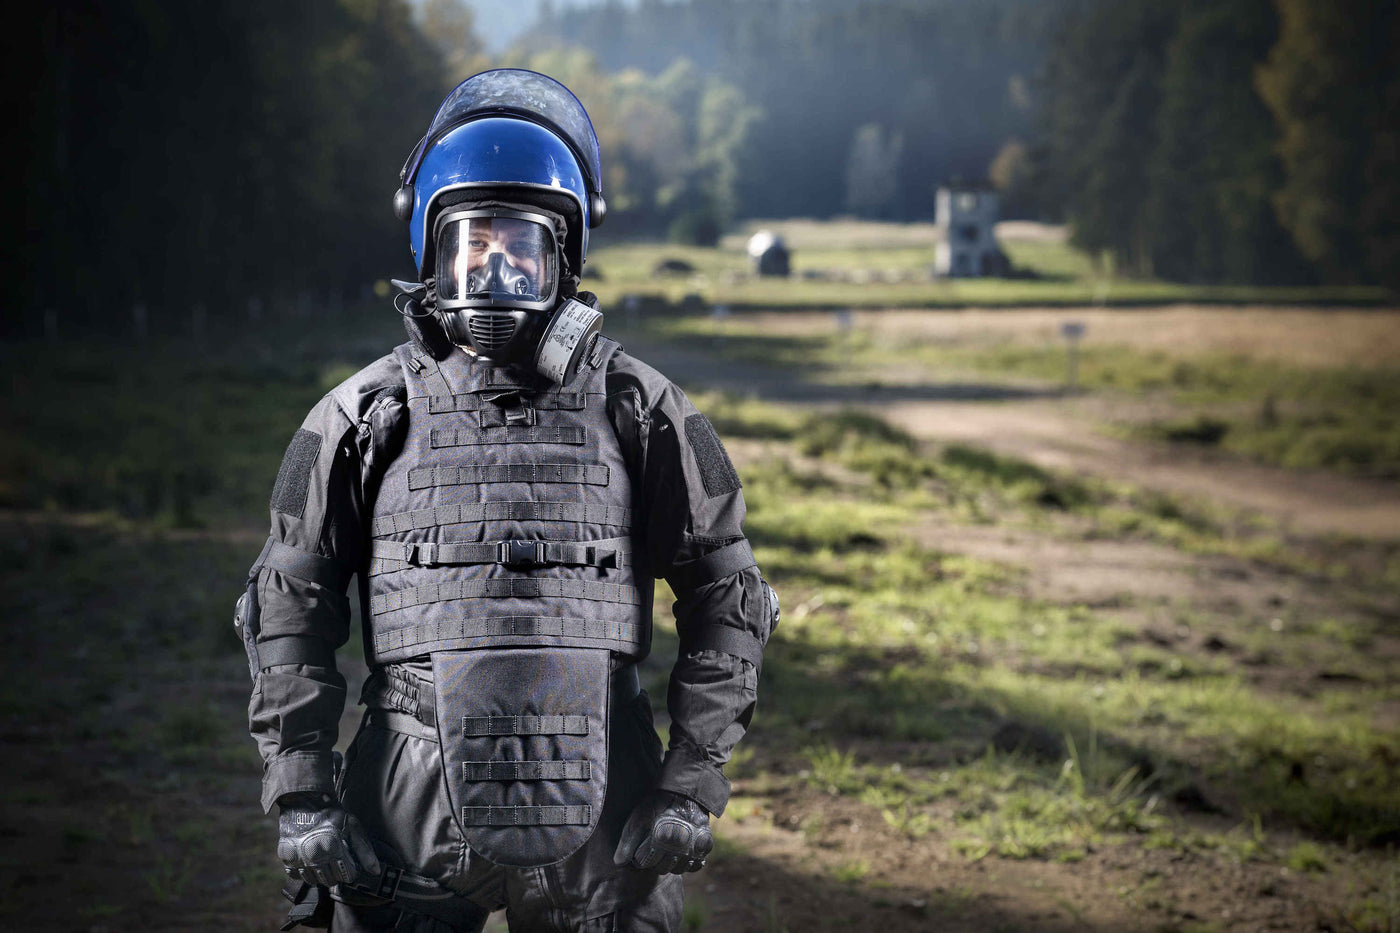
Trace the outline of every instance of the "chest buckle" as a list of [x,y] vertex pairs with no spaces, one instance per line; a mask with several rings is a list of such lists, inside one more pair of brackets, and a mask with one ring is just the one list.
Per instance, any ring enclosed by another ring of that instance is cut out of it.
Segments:
[[545,541],[509,540],[498,542],[496,562],[511,569],[522,569],[546,566]]

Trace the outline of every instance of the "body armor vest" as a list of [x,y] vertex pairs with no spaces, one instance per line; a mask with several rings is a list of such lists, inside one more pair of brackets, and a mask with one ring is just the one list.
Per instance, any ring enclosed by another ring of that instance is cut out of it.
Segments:
[[453,807],[470,848],[500,865],[535,866],[565,858],[588,840],[597,824],[606,788],[611,659],[640,660],[650,647],[651,575],[633,572],[641,553],[635,542],[632,489],[625,456],[606,410],[605,371],[619,345],[601,336],[587,363],[568,386],[552,386],[537,375],[473,360],[458,349],[439,363],[407,344],[396,349],[407,385],[408,427],[402,453],[388,467],[374,505],[369,573],[371,664],[432,656],[437,726]]

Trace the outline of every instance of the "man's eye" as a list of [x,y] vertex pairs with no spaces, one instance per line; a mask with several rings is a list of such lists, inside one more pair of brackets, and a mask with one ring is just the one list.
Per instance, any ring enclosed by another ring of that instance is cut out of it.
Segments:
[[474,250],[486,250],[489,246],[489,241],[482,238],[473,238],[468,241],[469,247]]

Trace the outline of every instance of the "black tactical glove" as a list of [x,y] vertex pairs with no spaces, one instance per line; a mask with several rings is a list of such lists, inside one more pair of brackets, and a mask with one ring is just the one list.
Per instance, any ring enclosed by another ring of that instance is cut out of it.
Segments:
[[327,886],[340,883],[352,883],[363,876],[378,876],[381,868],[368,836],[356,818],[327,799],[297,794],[284,796],[280,802],[278,857],[282,860],[287,874],[309,884]]
[[656,871],[662,874],[693,872],[703,867],[705,858],[714,846],[709,824],[709,814],[695,802],[683,796],[664,790],[657,790],[641,801],[631,814],[624,828],[614,858],[615,865]]

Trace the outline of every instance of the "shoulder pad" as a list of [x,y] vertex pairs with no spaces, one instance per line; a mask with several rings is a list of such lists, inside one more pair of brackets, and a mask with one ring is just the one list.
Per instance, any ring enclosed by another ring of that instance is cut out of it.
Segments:
[[653,408],[673,385],[669,379],[653,367],[625,351],[622,347],[618,345],[616,352],[612,354],[607,367],[609,394],[613,394],[614,386],[621,388],[636,388],[639,392],[643,408],[648,409]]
[[394,354],[390,353],[354,374],[333,389],[329,394],[352,422],[360,421],[375,403],[385,398],[397,398],[400,402],[406,399],[406,391],[401,367]]

